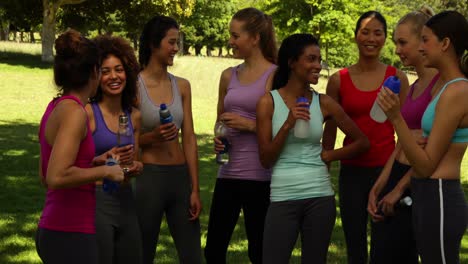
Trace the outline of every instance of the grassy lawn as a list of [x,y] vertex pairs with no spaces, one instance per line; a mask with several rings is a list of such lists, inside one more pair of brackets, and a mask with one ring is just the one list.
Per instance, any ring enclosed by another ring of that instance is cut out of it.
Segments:
[[[40,63],[40,45],[35,45],[0,42],[0,93],[2,94],[0,112],[0,195],[0,264],[25,263],[40,263],[35,251],[34,238],[37,222],[43,206],[45,191],[39,184],[37,175],[39,146],[37,140],[38,124],[48,101],[56,94],[52,77],[51,64]],[[201,195],[204,209],[201,216],[202,238],[202,245],[205,245],[209,211],[217,168],[212,151],[212,130],[216,114],[217,90],[220,73],[224,68],[238,64],[238,60],[200,57],[179,57],[170,71],[189,80],[192,86],[194,120],[199,146]],[[228,254],[228,263],[248,263],[246,238],[241,217],[233,235]],[[338,213],[329,251],[329,263],[346,263],[345,247],[340,218]],[[157,257],[159,263],[177,263],[176,252],[166,224],[164,223],[159,241]],[[463,188],[468,195],[468,155],[465,155],[462,168]],[[468,263],[468,235],[464,236],[461,255],[463,263]],[[300,251],[297,246],[293,253],[291,263],[300,263]],[[332,169],[332,179],[336,191],[338,168],[336,162]],[[327,83],[324,77],[315,89],[323,91]],[[337,141],[337,147],[343,142],[341,133]]]

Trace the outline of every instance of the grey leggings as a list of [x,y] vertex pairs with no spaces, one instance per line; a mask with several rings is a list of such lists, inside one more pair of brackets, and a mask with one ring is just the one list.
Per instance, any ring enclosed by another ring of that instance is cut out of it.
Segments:
[[198,220],[194,221],[189,221],[189,213],[191,189],[191,181],[186,165],[166,165],[144,164],[144,169],[142,174],[136,178],[136,196],[137,212],[142,236],[143,264],[152,264],[155,256],[162,218],[166,213],[166,219],[178,253],[179,263],[185,263],[196,264],[201,262],[200,224]]
[[112,193],[105,193],[100,185],[96,186],[96,233],[99,251],[98,252],[100,264],[104,264],[123,263],[121,264],[132,263],[139,264],[142,262],[141,243],[141,237],[136,212],[134,196],[133,195],[131,185],[128,184],[124,185],[120,185],[119,189]]
[[328,249],[335,220],[336,215],[335,200],[334,196],[328,196],[322,197],[299,200],[275,202],[270,203],[266,217],[263,244],[263,263],[268,264],[286,264],[288,263],[299,232],[301,235],[301,263],[326,263]]
[[413,223],[418,251],[423,264],[441,263],[453,264],[460,263],[460,248],[462,237],[467,228],[468,214],[468,209],[464,194],[459,180],[425,179],[417,179],[413,178],[411,182],[411,188],[413,196]]

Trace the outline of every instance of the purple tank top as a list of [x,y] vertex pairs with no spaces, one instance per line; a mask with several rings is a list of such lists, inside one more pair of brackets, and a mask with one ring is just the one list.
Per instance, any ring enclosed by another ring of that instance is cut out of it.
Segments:
[[[95,122],[95,130],[93,133],[93,139],[95,143],[95,148],[96,156],[100,155],[111,149],[117,145],[117,134],[109,129],[106,124],[103,118],[102,113],[99,106],[95,101],[91,105],[93,110]],[[129,128],[131,132],[131,137],[123,137],[121,144],[123,146],[131,144],[134,144],[133,127],[132,122],[130,117],[129,120]],[[123,112],[129,117],[132,115],[127,111]]]
[[[46,194],[45,205],[39,223],[39,227],[64,232],[95,233],[95,187],[94,182],[77,187],[53,190],[48,189]],[[59,102],[65,99],[70,99],[75,101],[81,105],[85,111],[79,100],[73,96],[61,96],[60,98],[52,100],[49,104],[41,120],[39,131],[39,139],[42,162],[42,171],[43,177],[47,177],[47,169],[51,153],[53,147],[48,144],[45,137],[45,127],[52,111]],[[81,168],[91,168],[94,155],[94,145],[88,120],[87,125],[87,136],[81,141],[74,165]]]
[[[223,178],[262,181],[270,181],[271,177],[271,171],[263,168],[259,159],[257,138],[255,133],[237,130],[229,128],[228,137],[231,144],[229,151],[229,162],[219,168],[218,177]],[[230,82],[227,88],[227,92],[224,99],[224,111],[236,113],[243,117],[254,120],[256,119],[256,105],[258,101],[265,93],[266,83],[271,73],[276,69],[276,65],[272,65],[269,69],[264,72],[261,77],[251,84],[243,85],[239,82],[237,74],[238,66],[232,68],[232,74]]]
[[436,74],[429,84],[425,89],[421,95],[414,99],[412,97],[414,91],[414,87],[418,80],[417,80],[411,85],[410,90],[408,94],[404,104],[401,109],[401,113],[407,124],[410,129],[421,129],[421,120],[425,110],[432,99],[431,92],[434,85],[439,78],[439,74]]

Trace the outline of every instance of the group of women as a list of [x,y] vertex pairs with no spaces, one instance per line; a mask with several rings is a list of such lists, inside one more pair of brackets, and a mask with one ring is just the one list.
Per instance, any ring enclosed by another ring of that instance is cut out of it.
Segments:
[[[359,62],[335,73],[329,80],[326,94],[320,94],[309,86],[318,83],[322,66],[318,39],[309,34],[295,34],[284,39],[277,53],[274,29],[271,17],[254,8],[242,9],[234,15],[229,25],[229,44],[235,57],[244,62],[221,73],[216,121],[228,127],[229,162],[220,166],[212,199],[204,255],[207,263],[225,263],[229,242],[241,210],[244,216],[249,258],[252,263],[287,263],[300,233],[303,263],[326,263],[329,244],[336,217],[335,194],[330,179],[330,162],[341,160],[339,179],[339,203],[349,263],[368,263],[367,232],[368,215],[372,218],[370,263],[418,263],[418,254],[423,263],[458,263],[460,244],[468,219],[467,207],[460,181],[460,167],[468,142],[468,60],[461,59],[468,46],[464,38],[468,35],[468,21],[456,11],[447,11],[433,16],[429,7],[402,17],[393,36],[402,65],[415,67],[419,79],[409,87],[405,73],[379,60],[387,35],[385,18],[376,11],[365,12],[359,19],[354,33],[359,53]],[[44,263],[153,263],[162,219],[165,215],[181,263],[202,263],[199,222],[201,204],[199,190],[197,145],[193,124],[190,82],[167,72],[178,51],[179,26],[173,18],[157,16],[146,23],[140,38],[139,64],[129,43],[120,37],[101,36],[91,41],[72,29],[60,35],[55,43],[54,77],[60,94],[50,102],[41,121],[39,137],[41,147],[40,176],[48,190],[36,237],[37,252]],[[117,144],[119,118],[122,114],[127,117],[132,136],[126,142]],[[372,120],[369,114],[375,99],[389,119],[383,123]],[[400,93],[396,94],[381,85],[388,76],[397,76],[402,84]],[[295,137],[293,131],[297,120],[305,121],[309,128],[305,138]],[[162,104],[166,104],[173,117],[172,122],[161,124],[159,113]],[[342,147],[335,149],[337,127],[346,135]],[[108,180],[121,183],[110,193],[101,185]],[[219,153],[226,147],[220,138],[214,137],[214,150]],[[403,197],[412,197],[412,209],[397,205]],[[126,166],[125,174],[119,165],[105,165],[110,156]],[[396,145],[394,136],[395,130],[399,137]]]

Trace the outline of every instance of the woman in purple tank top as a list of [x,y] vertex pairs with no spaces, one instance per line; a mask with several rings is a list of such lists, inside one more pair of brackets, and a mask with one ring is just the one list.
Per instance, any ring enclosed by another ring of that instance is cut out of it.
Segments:
[[[139,174],[143,168],[143,164],[138,160],[138,142],[140,127],[140,112],[136,107],[137,76],[139,71],[139,66],[132,47],[124,38],[101,35],[94,40],[100,50],[103,61],[101,67],[101,77],[99,86],[96,94],[86,108],[95,145],[96,156],[108,152],[119,156],[121,165],[125,165],[128,169],[125,179],[116,190],[108,191],[103,190],[102,181],[96,181],[96,231],[99,253],[99,264],[126,263],[141,264],[141,239],[136,212],[133,193],[130,182],[130,177]],[[119,116],[124,113],[129,119],[130,137],[123,137],[118,143]]]
[[[217,112],[217,122],[222,122],[228,127],[229,153],[229,162],[220,167],[218,174],[211,204],[205,253],[206,263],[226,263],[226,254],[230,239],[242,209],[245,221],[245,225],[248,241],[248,253],[251,263],[262,263],[263,231],[266,212],[269,204],[270,182],[271,177],[270,170],[263,168],[259,160],[256,132],[256,102],[270,89],[277,53],[274,30],[271,17],[254,8],[247,8],[239,11],[234,15],[230,23],[230,36],[229,44],[232,49],[235,58],[243,59],[244,63],[232,68],[224,69],[220,79]],[[225,147],[219,138],[215,138],[215,151],[219,154]]]
[[[395,149],[369,194],[368,205],[368,211],[373,219],[373,230],[371,236],[371,263],[418,263],[418,258],[412,224],[410,181],[412,172],[410,164],[398,143]],[[421,31],[424,24],[434,13],[429,7],[423,7],[418,11],[410,12],[400,19],[395,30],[394,39],[396,46],[396,53],[405,67],[414,67],[419,77],[411,86],[401,111],[407,124],[417,139],[422,137],[421,124],[421,118],[428,104],[441,86],[437,70],[424,67],[422,54],[418,51],[421,40]]]
[[100,61],[99,50],[95,43],[73,30],[69,30],[57,38],[55,42],[56,55],[54,62],[54,78],[60,94],[50,102],[41,120],[39,134],[39,140],[41,148],[39,173],[47,189],[45,205],[40,219],[39,226],[36,236],[36,246],[38,254],[44,263],[98,263],[94,218],[95,208],[95,201],[94,182],[105,178],[114,181],[121,182],[124,177],[122,169],[118,166],[91,166],[105,163],[106,155],[94,157],[94,146],[84,105],[87,103],[88,98],[94,95],[100,79]]

